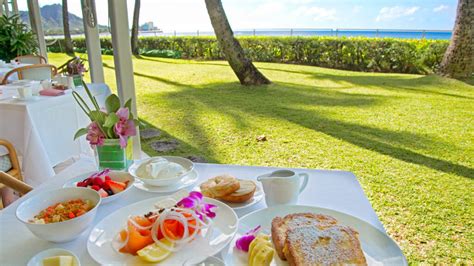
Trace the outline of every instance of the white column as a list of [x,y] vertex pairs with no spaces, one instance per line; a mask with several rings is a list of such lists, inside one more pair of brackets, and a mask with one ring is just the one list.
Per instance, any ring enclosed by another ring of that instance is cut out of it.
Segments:
[[33,31],[34,31],[37,36],[39,47],[39,49],[40,55],[44,56],[47,60],[47,52],[45,40],[41,20],[40,10],[38,2],[38,0],[27,0],[29,12],[31,26]]
[[4,0],[4,11],[7,16],[11,15],[10,14],[9,9],[8,0]]
[[17,0],[12,0],[11,2],[12,6],[12,10],[14,14],[19,14],[18,9]]
[[0,16],[3,16],[4,12],[4,8],[3,5],[4,7],[3,1],[7,1],[5,0],[0,0]]
[[89,67],[90,76],[93,83],[104,83],[104,74],[102,62],[100,41],[99,32],[97,24],[97,18],[95,4],[95,0],[81,0],[82,6],[83,21],[85,34],[85,39],[87,48]]
[[[123,103],[129,99],[132,99],[132,111],[135,117],[137,117],[136,100],[133,69],[131,49],[129,28],[127,6],[127,0],[108,0],[109,16],[111,25],[111,29],[115,68],[117,88],[119,97]],[[139,133],[137,128],[138,135],[133,139],[134,149],[134,156],[137,160],[140,156],[141,152]]]

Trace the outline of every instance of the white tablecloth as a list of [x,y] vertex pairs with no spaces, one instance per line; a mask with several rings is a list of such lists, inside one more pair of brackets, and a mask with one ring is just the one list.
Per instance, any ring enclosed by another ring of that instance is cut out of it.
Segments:
[[[55,97],[39,96],[38,100],[22,101],[11,98],[0,100],[0,138],[5,139],[13,143],[22,159],[22,169],[24,173],[25,181],[35,187],[55,174],[53,168],[57,164],[82,153],[91,155],[91,150],[84,137],[74,142],[73,137],[78,128],[85,127],[90,122],[87,117],[75,102],[70,90],[64,95]],[[104,105],[105,99],[110,93],[110,89],[104,84],[91,84],[89,87],[92,93],[97,99],[100,105]],[[76,90],[86,99],[85,90],[81,87]]]
[[[77,239],[68,243],[58,244],[51,243],[37,238],[15,217],[15,211],[20,202],[40,191],[50,189],[60,188],[66,180],[83,173],[94,170],[95,166],[93,162],[82,159],[22,198],[15,202],[0,213],[0,265],[25,265],[28,260],[37,253],[43,250],[56,247],[64,248],[73,251],[79,258],[83,265],[97,265],[88,254],[86,246],[88,236],[93,226],[92,226]],[[307,187],[300,196],[298,204],[328,208],[347,213],[368,222],[385,233],[384,229],[361,188],[355,176],[351,172],[302,169],[293,169],[298,172],[305,172],[309,174],[309,181]],[[196,164],[195,168],[199,175],[199,182],[218,174],[227,173],[243,178],[255,179],[258,175],[275,170],[274,168],[208,164]],[[162,194],[144,192],[134,187],[124,197],[105,205],[99,207],[94,223],[96,224],[117,209],[148,198],[162,196]],[[265,208],[264,200],[248,209],[237,212],[240,217],[253,210]]]

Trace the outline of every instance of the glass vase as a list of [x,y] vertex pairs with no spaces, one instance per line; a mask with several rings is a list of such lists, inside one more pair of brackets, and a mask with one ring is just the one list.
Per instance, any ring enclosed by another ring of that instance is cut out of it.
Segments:
[[107,168],[115,170],[128,170],[128,167],[132,164],[133,160],[133,150],[132,139],[129,137],[126,149],[122,149],[119,143],[119,139],[106,139],[103,146],[96,146],[96,158],[98,165],[99,169],[102,170]]
[[84,85],[82,83],[82,75],[72,75],[73,81],[74,86],[76,87]]

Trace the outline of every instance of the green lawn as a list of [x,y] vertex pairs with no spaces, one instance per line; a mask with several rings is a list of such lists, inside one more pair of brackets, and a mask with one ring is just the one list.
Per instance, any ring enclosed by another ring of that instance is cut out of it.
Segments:
[[[211,62],[149,58],[134,59],[135,80],[140,118],[163,131],[163,135],[157,139],[179,139],[179,149],[171,154],[204,156],[210,162],[231,164],[351,170],[358,178],[373,207],[390,235],[401,247],[411,263],[423,262],[434,263],[473,262],[474,252],[474,87],[463,82],[431,76],[362,73],[303,66],[266,63],[256,63],[257,67],[275,83],[265,87],[242,87],[226,62],[216,61]],[[106,82],[115,89],[113,56],[104,56]],[[59,64],[67,59],[63,54],[50,54],[51,63]],[[157,154],[150,149],[148,140],[141,145],[148,154]],[[267,136],[268,142],[257,142],[256,137],[263,134]]]

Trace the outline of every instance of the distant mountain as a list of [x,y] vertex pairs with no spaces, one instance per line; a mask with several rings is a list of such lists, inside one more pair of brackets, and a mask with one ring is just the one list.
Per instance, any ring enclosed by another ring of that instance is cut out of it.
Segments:
[[[63,34],[62,8],[61,4],[54,4],[50,5],[46,5],[40,8],[41,17],[43,28],[46,35],[52,35]],[[69,12],[69,23],[71,34],[80,34],[84,32],[83,26],[83,22],[82,18],[75,15]],[[23,21],[29,25],[29,16],[27,11],[20,11],[20,16]],[[107,31],[107,26],[99,25],[99,32]]]

